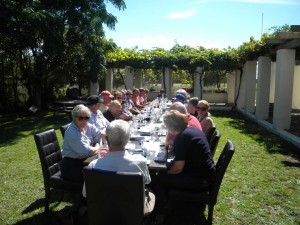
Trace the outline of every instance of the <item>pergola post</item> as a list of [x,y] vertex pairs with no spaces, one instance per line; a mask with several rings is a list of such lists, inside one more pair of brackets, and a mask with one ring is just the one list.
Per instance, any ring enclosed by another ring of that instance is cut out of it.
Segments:
[[295,67],[294,78],[293,84],[295,85],[293,89],[292,105],[292,109],[300,109],[300,90],[299,85],[300,87],[300,65],[299,65]]
[[125,66],[125,76],[124,81],[127,89],[133,89],[133,72],[134,72],[133,68],[129,67],[130,66]]
[[[168,99],[171,99],[173,94],[172,91],[172,69],[171,69],[167,67],[166,66],[164,73],[165,71],[165,80],[166,88],[165,92],[167,96]],[[162,86],[163,88],[163,83]]]
[[135,88],[141,88],[143,87],[142,74],[142,69],[136,69],[135,74],[134,80],[134,84]]
[[105,83],[105,89],[111,92],[113,89],[113,70],[112,68],[108,68],[106,72]]
[[202,71],[203,68],[199,67],[197,67],[194,74],[193,79],[194,77],[193,82],[194,85],[193,90],[194,88],[193,93],[194,97],[202,98],[201,97],[202,90],[201,87],[200,82],[203,82],[199,79],[201,79],[201,75]]
[[292,93],[293,93],[294,70],[295,66],[295,49],[281,49],[277,51],[276,58],[276,74],[275,89],[275,93],[273,119],[273,126],[276,130],[281,129],[290,129],[291,119]]
[[254,112],[255,108],[255,100],[256,82],[256,69],[257,61],[247,61],[245,65],[245,112],[252,113]]
[[95,83],[91,81],[90,83],[89,94],[92,95],[98,95],[99,93],[99,84],[100,83],[96,82]]
[[271,61],[269,57],[262,56],[258,58],[258,72],[257,91],[256,106],[256,110],[255,114],[257,119],[268,119],[269,111],[269,103],[270,89],[271,69]]
[[228,103],[234,103],[235,98],[236,94],[236,73],[230,73],[229,75],[228,73],[227,80],[227,89],[228,99]]
[[245,106],[245,74],[245,64],[243,70],[243,75],[241,76],[240,77],[241,73],[238,69],[236,72],[236,79],[237,87],[236,85],[237,90],[238,98],[236,103],[238,108],[242,110],[244,110]]

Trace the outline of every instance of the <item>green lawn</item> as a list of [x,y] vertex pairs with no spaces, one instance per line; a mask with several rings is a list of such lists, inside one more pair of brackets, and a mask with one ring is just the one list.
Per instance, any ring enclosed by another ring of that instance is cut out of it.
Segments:
[[[300,150],[250,121],[244,119],[236,112],[217,111],[212,113],[217,127],[222,134],[218,149],[215,155],[216,160],[228,138],[232,140],[236,147],[236,151],[224,177],[214,215],[214,224],[300,224]],[[43,199],[44,195],[42,174],[39,160],[33,137],[34,133],[52,128],[55,128],[61,144],[62,140],[58,127],[68,123],[66,115],[60,113],[54,117],[51,113],[42,113],[37,115],[17,116],[19,115],[0,117],[0,168],[1,172],[0,207],[0,224],[31,224],[35,225],[48,224],[55,224],[55,214],[47,218],[43,216]],[[62,203],[57,206],[54,201],[52,205],[52,210],[57,212],[70,203]]]

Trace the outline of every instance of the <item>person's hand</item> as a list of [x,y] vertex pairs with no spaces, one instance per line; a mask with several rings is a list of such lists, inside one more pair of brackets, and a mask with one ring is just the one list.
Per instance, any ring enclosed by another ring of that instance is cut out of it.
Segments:
[[104,157],[107,153],[109,150],[107,149],[99,149],[99,157]]

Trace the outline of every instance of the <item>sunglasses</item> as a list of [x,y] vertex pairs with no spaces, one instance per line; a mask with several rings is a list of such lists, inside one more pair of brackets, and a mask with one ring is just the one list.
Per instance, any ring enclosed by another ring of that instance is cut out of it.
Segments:
[[116,99],[123,99],[123,97],[116,97]]
[[80,116],[78,117],[77,117],[79,121],[83,121],[83,120],[87,121],[91,118],[89,117],[84,117]]
[[208,109],[205,107],[197,107],[197,110],[201,110],[204,111]]

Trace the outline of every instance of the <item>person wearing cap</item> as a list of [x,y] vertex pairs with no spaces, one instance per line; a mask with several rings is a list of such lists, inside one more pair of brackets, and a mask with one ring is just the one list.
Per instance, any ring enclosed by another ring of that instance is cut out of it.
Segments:
[[[91,117],[89,121],[90,124],[94,124],[96,127],[96,128],[100,130],[102,134],[104,134],[107,126],[108,126],[110,122],[105,118],[100,110],[99,110],[101,102],[103,101],[99,96],[95,95],[92,95],[87,98],[87,105],[91,112]],[[103,137],[102,138],[103,140]]]
[[180,94],[176,94],[175,97],[172,98],[172,102],[179,102],[184,103],[185,101],[185,96],[183,94],[179,93]]
[[100,93],[100,97],[104,98],[103,99],[103,103],[102,101],[100,105],[100,110],[102,113],[107,110],[110,104],[110,103],[114,97],[109,91],[105,90]]
[[197,106],[197,105],[199,101],[198,97],[193,97],[189,99],[187,109],[189,113],[197,118],[198,117]]
[[110,122],[112,122],[114,120],[119,118],[119,114],[122,109],[121,104],[118,100],[112,100],[107,110],[103,112],[104,117]]

